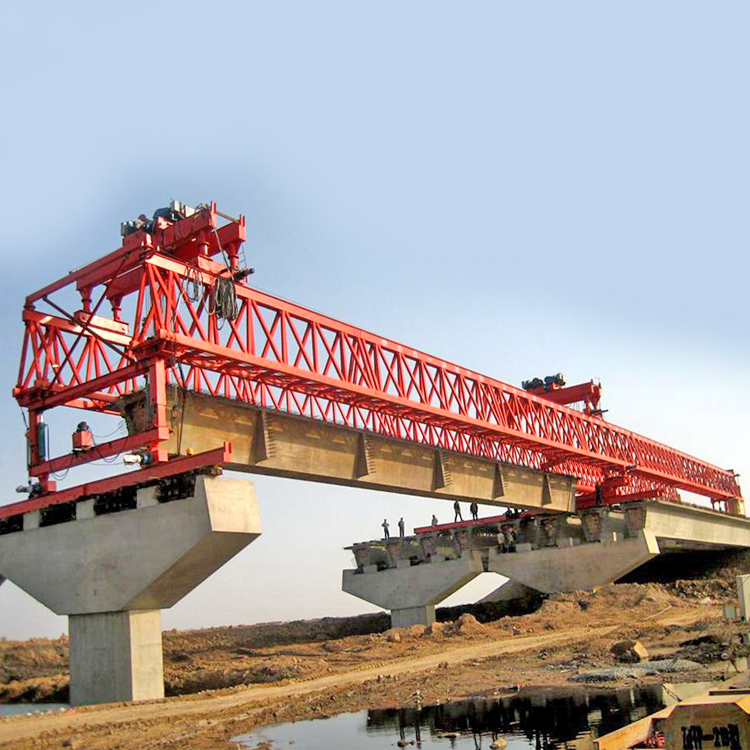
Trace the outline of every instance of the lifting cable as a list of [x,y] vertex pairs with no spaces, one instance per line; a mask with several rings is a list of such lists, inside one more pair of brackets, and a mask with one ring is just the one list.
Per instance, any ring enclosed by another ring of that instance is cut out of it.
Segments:
[[214,234],[225,265],[230,273],[230,277],[218,277],[216,278],[210,305],[217,317],[223,320],[233,321],[237,319],[239,311],[234,278],[231,275],[231,264],[223,247],[219,236],[218,229],[214,227]]
[[238,316],[239,310],[234,279],[225,277],[218,277],[215,282],[211,301],[214,312],[220,319],[234,321]]

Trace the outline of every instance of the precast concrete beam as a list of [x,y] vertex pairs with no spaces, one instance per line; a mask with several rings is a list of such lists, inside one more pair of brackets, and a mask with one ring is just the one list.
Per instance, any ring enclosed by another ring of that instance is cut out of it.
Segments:
[[[475,501],[486,504],[568,512],[574,509],[575,478],[532,470],[398,440],[293,415],[268,411],[233,400],[168,389],[168,413],[172,415],[173,436],[164,445],[170,453],[201,452],[222,446],[225,441],[231,442],[233,462],[228,469],[429,497]],[[132,432],[145,428],[142,393],[121,399],[120,407]]]
[[742,516],[735,516],[691,505],[659,501],[650,501],[625,506],[624,513],[629,533],[646,530],[659,539],[679,541],[683,546],[693,543],[703,546],[710,545],[723,548],[735,547],[744,548],[750,547],[750,518]]
[[591,543],[565,547],[552,547],[520,552],[504,553],[492,548],[489,553],[488,570],[505,576],[516,582],[545,593],[571,592],[581,590],[591,590],[615,581],[659,554],[659,546],[654,536],[648,532],[641,532],[636,538],[602,543]]
[[172,606],[262,533],[253,485],[249,481],[197,475],[191,497],[160,500],[157,486],[138,490],[136,507],[115,511],[103,506],[98,515],[95,500],[78,501],[72,519],[45,526],[37,511],[23,516],[23,529],[0,535],[0,576],[5,577],[58,614],[70,615],[71,697],[75,704],[164,697],[161,648],[160,609]]
[[395,628],[415,624],[429,624],[435,620],[435,606],[481,573],[483,566],[480,554],[471,550],[455,560],[437,560],[416,565],[361,572],[351,569],[343,570],[342,587],[344,591],[392,612],[392,623]]

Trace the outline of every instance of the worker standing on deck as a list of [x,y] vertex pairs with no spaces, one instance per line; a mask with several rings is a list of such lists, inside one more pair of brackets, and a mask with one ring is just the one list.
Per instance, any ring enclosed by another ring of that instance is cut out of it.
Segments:
[[399,532],[399,536],[402,540],[403,539],[405,535],[405,525],[403,517],[401,517],[398,523]]
[[463,521],[460,505],[457,499],[454,503],[454,523],[458,521]]
[[473,520],[478,520],[478,505],[476,502],[472,502],[470,506],[470,510],[472,517]]
[[382,526],[384,533],[384,539],[388,539],[390,538],[389,529],[389,525],[387,519],[384,519]]
[[434,527],[438,525],[438,520],[436,515],[434,514],[433,513],[431,521],[431,525]]

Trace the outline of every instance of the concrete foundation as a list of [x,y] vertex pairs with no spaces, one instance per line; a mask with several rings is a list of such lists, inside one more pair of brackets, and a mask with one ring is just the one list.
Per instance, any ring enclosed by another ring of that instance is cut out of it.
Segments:
[[155,486],[138,489],[135,507],[109,506],[91,499],[77,502],[74,519],[47,524],[37,511],[23,516],[23,529],[0,535],[0,574],[57,613],[70,615],[71,702],[75,705],[113,701],[163,698],[160,610],[172,606],[262,533],[252,482],[198,475],[188,496],[177,499]]
[[435,621],[435,606],[484,571],[479,552],[465,552],[460,558],[452,560],[438,560],[415,566],[391,568],[379,571],[360,572],[353,570],[343,570],[342,587],[344,591],[390,611],[392,627],[404,627],[415,624],[428,625]]
[[164,698],[161,610],[115,612],[69,616],[70,647],[71,701],[72,705],[121,701]]

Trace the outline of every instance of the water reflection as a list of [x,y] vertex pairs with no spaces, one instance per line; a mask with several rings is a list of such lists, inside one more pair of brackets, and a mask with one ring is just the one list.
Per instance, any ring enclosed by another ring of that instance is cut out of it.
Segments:
[[585,750],[593,747],[593,739],[663,708],[665,704],[661,685],[617,691],[536,691],[496,700],[474,700],[437,706],[367,711],[366,731],[370,734],[394,733],[403,741],[422,742],[425,733],[451,741],[452,746],[458,738],[471,738],[476,748],[488,747],[498,737],[526,737],[526,746],[539,750],[552,750],[561,747]]
[[54,703],[15,703],[13,704],[0,704],[0,717],[21,714],[27,714],[59,710],[69,708],[68,704]]
[[594,750],[594,739],[645,716],[705,688],[699,686],[653,686],[618,690],[555,689],[521,692],[505,698],[473,700],[434,706],[417,706],[417,698],[410,707],[344,714],[325,720],[304,721],[269,727],[234,739],[244,747],[287,747],[293,743],[308,750],[363,746],[374,748],[398,746],[427,749],[452,747],[458,750],[491,750],[495,741],[509,750]]

